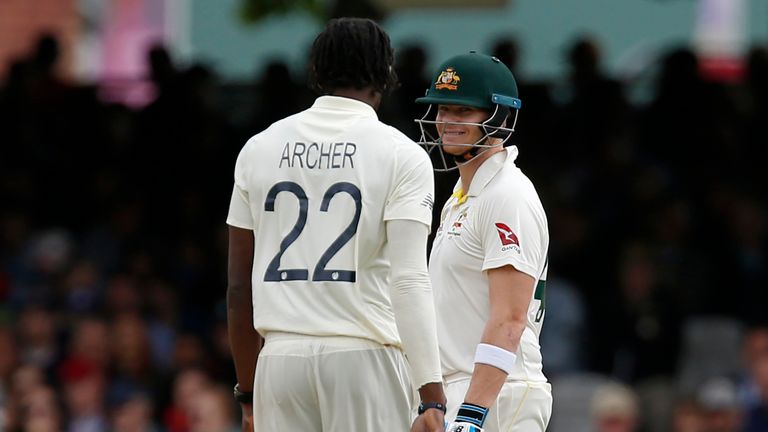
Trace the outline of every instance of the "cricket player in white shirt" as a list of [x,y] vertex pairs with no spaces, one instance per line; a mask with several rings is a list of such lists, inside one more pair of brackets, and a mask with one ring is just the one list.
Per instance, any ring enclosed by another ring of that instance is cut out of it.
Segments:
[[452,197],[445,203],[430,257],[429,270],[435,296],[440,352],[448,406],[449,431],[471,432],[545,431],[550,417],[552,402],[551,387],[542,371],[542,359],[538,340],[544,316],[544,296],[547,272],[548,230],[546,216],[534,186],[515,164],[518,149],[507,144],[521,106],[514,77],[508,68],[496,58],[472,52],[454,57],[443,63],[426,95],[416,101],[430,105],[426,115],[418,121],[422,128],[422,142],[433,151],[444,170],[458,169],[460,176]]
[[433,178],[431,162],[422,148],[395,129],[378,121],[376,112],[382,96],[397,83],[392,66],[394,57],[388,36],[375,22],[365,19],[343,18],[332,20],[314,42],[311,52],[311,81],[322,94],[309,109],[275,123],[246,142],[237,159],[229,215],[228,324],[237,377],[235,396],[243,406],[243,430],[268,431],[407,431],[411,426],[414,389],[419,391],[421,402],[414,431],[444,431],[445,396],[442,387],[433,298],[427,269],[426,248],[432,214]]

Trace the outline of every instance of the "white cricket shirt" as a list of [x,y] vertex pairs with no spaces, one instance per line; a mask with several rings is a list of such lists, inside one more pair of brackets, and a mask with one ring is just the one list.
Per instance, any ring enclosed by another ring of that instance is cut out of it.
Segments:
[[323,336],[336,335],[365,338],[384,344],[400,345],[389,294],[389,264],[384,255],[386,241],[385,220],[408,219],[430,224],[434,189],[431,163],[427,155],[417,144],[395,129],[380,122],[373,108],[362,102],[342,97],[322,96],[307,110],[277,122],[248,141],[239,154],[235,169],[235,181],[227,224],[254,231],[253,292],[254,326],[262,335],[274,331]]
[[[466,199],[462,204],[455,195],[447,201],[441,213],[441,220],[430,255],[429,270],[432,283],[438,320],[438,335],[443,374],[446,380],[471,375],[474,368],[474,355],[490,313],[488,269],[510,265],[534,278],[537,284],[528,309],[527,323],[522,335],[514,367],[507,380],[540,382],[547,381],[542,371],[542,359],[538,340],[544,316],[544,295],[549,237],[546,216],[534,186],[514,163],[518,153],[516,146],[510,146],[503,151],[493,155],[480,166],[473,178]],[[454,191],[461,190],[460,179]]]

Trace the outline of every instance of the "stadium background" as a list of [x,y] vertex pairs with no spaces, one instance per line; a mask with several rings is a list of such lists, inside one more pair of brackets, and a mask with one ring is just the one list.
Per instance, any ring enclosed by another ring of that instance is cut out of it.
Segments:
[[[225,313],[226,217],[234,159],[245,140],[273,121],[307,107],[315,97],[303,84],[306,52],[327,13],[376,16],[393,36],[402,86],[386,100],[379,116],[417,139],[412,119],[422,114],[412,101],[427,88],[433,67],[444,57],[471,49],[499,55],[518,76],[523,107],[514,141],[522,151],[518,163],[535,182],[550,217],[551,267],[542,348],[556,398],[551,431],[768,431],[767,233],[765,200],[768,94],[768,3],[758,0],[585,0],[578,2],[519,0],[381,2],[301,0],[270,3],[295,5],[296,10],[268,14],[263,1],[229,0],[6,0],[0,3],[0,404],[0,430],[134,430],[203,431],[236,430],[237,409],[230,396],[234,377],[226,339]],[[455,177],[437,176],[438,202],[447,196]]]

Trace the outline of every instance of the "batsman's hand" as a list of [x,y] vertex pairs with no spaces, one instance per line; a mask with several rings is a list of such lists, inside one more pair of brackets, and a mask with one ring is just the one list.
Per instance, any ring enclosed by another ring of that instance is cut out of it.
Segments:
[[241,403],[242,418],[241,431],[244,432],[254,432],[253,415],[253,405],[251,404]]
[[445,425],[444,414],[441,410],[435,409],[428,409],[416,418],[413,423],[411,428],[411,432],[445,432]]
[[483,432],[483,429],[471,423],[463,422],[454,422],[447,426],[446,432]]

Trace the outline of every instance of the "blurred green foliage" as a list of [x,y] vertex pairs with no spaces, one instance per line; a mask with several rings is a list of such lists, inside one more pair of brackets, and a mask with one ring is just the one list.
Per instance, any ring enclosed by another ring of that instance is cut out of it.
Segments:
[[305,12],[319,20],[326,20],[326,10],[323,0],[241,0],[240,12],[240,16],[243,21],[249,24],[255,23],[270,15],[277,14],[285,14],[291,12]]
[[240,0],[240,18],[247,24],[253,24],[271,15],[282,15],[293,12],[304,12],[322,22],[332,18],[348,16],[353,17],[364,17],[379,21],[383,20],[386,16],[385,11],[381,8],[376,0]]

